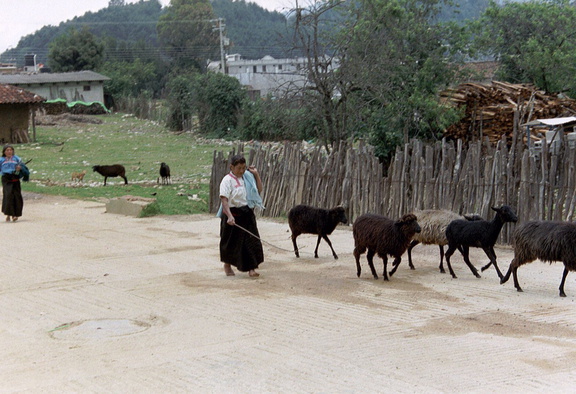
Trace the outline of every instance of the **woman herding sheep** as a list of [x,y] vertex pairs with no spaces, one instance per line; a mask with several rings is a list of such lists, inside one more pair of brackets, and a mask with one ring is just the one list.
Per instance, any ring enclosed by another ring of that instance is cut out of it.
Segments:
[[0,159],[0,172],[2,176],[3,195],[2,202],[2,211],[6,216],[7,223],[11,220],[15,222],[22,215],[23,205],[23,200],[21,192],[21,187],[19,174],[20,172],[22,163],[20,158],[14,154],[14,148],[7,144],[2,151],[2,156]]
[[227,276],[235,275],[232,265],[242,272],[248,272],[250,277],[254,278],[260,276],[255,270],[264,259],[262,244],[260,240],[242,229],[243,228],[259,237],[259,234],[253,209],[257,206],[262,207],[262,201],[259,194],[262,190],[262,182],[257,170],[253,165],[247,168],[245,158],[241,155],[235,155],[231,158],[230,171],[222,180],[220,185],[221,213],[219,212],[221,219],[220,259],[224,264],[224,270]]

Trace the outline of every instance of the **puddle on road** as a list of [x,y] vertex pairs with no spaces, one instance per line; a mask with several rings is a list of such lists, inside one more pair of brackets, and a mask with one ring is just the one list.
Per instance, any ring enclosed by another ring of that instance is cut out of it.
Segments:
[[50,336],[56,339],[97,339],[124,336],[138,333],[146,330],[150,328],[150,324],[140,321],[125,319],[98,319],[96,320],[89,320],[66,323],[56,327],[49,331]]

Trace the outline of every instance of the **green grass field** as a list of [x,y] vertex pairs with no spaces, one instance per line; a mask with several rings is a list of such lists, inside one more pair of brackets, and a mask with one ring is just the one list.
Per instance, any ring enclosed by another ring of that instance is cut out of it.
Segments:
[[[37,125],[36,130],[36,142],[15,145],[15,153],[25,161],[32,160],[28,165],[31,171],[30,181],[22,185],[23,191],[57,195],[75,198],[101,201],[120,196],[127,195],[157,198],[157,204],[152,213],[168,215],[202,213],[208,213],[210,176],[214,150],[229,151],[229,147],[216,142],[212,144],[189,133],[176,134],[165,129],[162,125],[123,114],[82,116],[87,119],[102,120],[102,124],[69,122],[58,122],[54,125]],[[104,177],[92,170],[92,165],[121,164],[125,166],[129,185],[124,185],[122,178],[108,178],[107,186],[103,186]],[[171,167],[172,185],[158,184],[160,162],[165,162]],[[86,174],[82,183],[71,180],[71,173],[86,170]]]

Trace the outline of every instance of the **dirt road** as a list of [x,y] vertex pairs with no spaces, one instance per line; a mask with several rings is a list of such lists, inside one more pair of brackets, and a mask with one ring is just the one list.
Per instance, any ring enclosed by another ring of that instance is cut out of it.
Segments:
[[[481,279],[475,278],[457,255],[452,262],[459,279],[438,272],[438,247],[416,246],[414,272],[404,262],[390,282],[372,279],[364,257],[361,279],[357,278],[352,254],[353,242],[350,227],[339,227],[330,238],[341,259],[334,260],[327,245],[321,243],[319,260],[312,257],[316,236],[300,236],[301,258],[297,260],[291,252],[264,245],[266,261],[261,267],[259,279],[250,279],[245,273],[226,278],[218,258],[218,220],[210,216],[134,218],[105,213],[105,204],[27,195],[23,217],[18,223],[2,223],[3,257],[0,263],[1,347],[0,392],[84,393],[97,392],[299,393],[436,392],[572,392],[576,379],[573,364],[576,360],[576,274],[569,275],[566,285],[567,298],[560,298],[557,291],[563,267],[536,262],[518,270],[524,293],[517,293],[511,282],[501,286],[493,269],[484,272]],[[291,249],[287,224],[260,218],[260,233],[266,241],[287,250]],[[497,249],[501,269],[506,270],[512,256],[511,249]],[[472,259],[478,267],[488,260],[481,251],[473,251]]]

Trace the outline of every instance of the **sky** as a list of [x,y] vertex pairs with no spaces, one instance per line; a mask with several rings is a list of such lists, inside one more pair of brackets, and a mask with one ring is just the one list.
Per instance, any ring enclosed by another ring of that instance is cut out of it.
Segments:
[[[35,32],[47,24],[56,26],[76,16],[80,16],[89,11],[95,12],[108,6],[109,0],[0,0],[0,53],[12,47],[16,47],[21,37]],[[249,2],[255,3],[271,11],[287,11],[295,0],[245,0]],[[160,0],[161,5],[169,5],[169,0]],[[127,0],[126,3],[132,3],[137,0]]]

